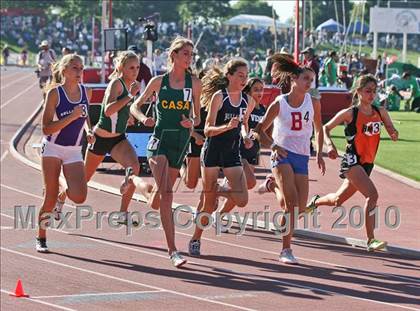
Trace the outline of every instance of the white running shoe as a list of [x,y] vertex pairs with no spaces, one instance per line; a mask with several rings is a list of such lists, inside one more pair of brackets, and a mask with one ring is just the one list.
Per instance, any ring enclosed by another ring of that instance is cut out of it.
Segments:
[[36,251],[42,253],[48,253],[49,251],[48,247],[46,243],[46,239],[44,238],[36,238]]
[[292,249],[288,248],[289,249],[283,249],[280,254],[280,261],[286,264],[290,264],[294,265],[298,264],[298,261],[294,256],[292,252]]
[[187,263],[187,260],[180,255],[179,252],[175,251],[173,251],[170,256],[170,259],[172,263],[176,268],[180,268],[182,266]]

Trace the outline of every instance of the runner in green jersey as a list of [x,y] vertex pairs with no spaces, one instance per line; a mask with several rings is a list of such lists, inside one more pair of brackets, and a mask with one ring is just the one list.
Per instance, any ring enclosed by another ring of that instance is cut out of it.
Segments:
[[188,150],[191,129],[200,123],[200,105],[201,83],[199,79],[188,72],[193,53],[193,43],[189,40],[178,36],[171,44],[168,55],[168,73],[154,78],[149,83],[141,96],[130,108],[131,113],[139,120],[147,126],[154,125],[154,120],[145,116],[139,109],[154,93],[158,96],[156,104],[157,115],[156,126],[147,148],[149,162],[155,182],[154,190],[151,194],[146,184],[139,178],[135,176],[130,177],[127,184],[134,184],[148,199],[149,204],[156,209],[160,208],[161,220],[164,229],[170,257],[172,263],[176,268],[181,266],[187,262],[177,251],[175,244],[175,232],[172,212],[173,192],[172,188],[179,174],[179,170]]
[[[126,128],[129,121],[130,113],[129,105],[133,102],[133,97],[140,91],[140,85],[136,80],[139,69],[139,60],[136,54],[129,51],[124,51],[115,60],[115,70],[110,76],[110,82],[105,92],[101,109],[99,121],[94,129],[95,139],[95,143],[91,144],[86,153],[85,163],[86,175],[87,180],[90,180],[99,165],[108,153],[114,160],[126,168],[131,168],[132,173],[138,175],[140,170],[140,166],[138,160],[137,155],[134,149],[126,138]],[[119,221],[122,225],[132,220],[127,219],[127,214],[128,206],[135,191],[135,187],[131,185],[122,196],[120,211],[122,212]]]

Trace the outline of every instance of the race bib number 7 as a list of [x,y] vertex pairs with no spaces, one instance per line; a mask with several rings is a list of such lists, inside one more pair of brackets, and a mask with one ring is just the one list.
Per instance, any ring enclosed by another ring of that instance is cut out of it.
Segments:
[[183,89],[184,97],[184,101],[188,101],[191,102],[192,100],[192,89],[190,88],[185,88]]
[[147,148],[148,150],[153,151],[157,150],[159,145],[160,141],[159,139],[153,136],[151,136],[148,143]]

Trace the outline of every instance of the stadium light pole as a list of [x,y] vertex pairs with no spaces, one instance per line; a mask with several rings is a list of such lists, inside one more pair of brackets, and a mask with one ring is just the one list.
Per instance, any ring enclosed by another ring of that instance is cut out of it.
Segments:
[[295,29],[294,52],[294,61],[297,63],[299,60],[299,0],[295,0]]

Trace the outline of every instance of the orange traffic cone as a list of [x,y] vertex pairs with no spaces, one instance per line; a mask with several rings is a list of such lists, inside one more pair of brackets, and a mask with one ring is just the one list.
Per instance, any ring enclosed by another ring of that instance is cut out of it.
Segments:
[[18,279],[17,284],[15,290],[16,291],[12,294],[10,294],[10,296],[21,297],[29,297],[29,295],[25,294],[23,288],[22,283],[20,279]]

